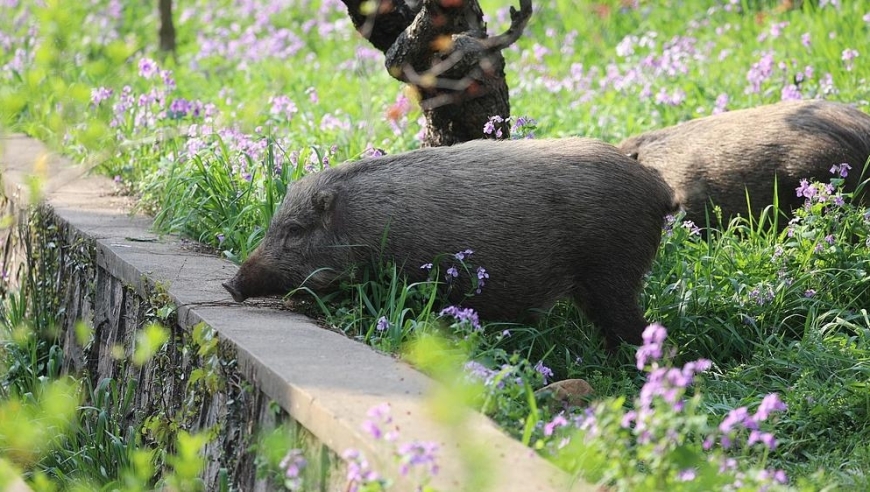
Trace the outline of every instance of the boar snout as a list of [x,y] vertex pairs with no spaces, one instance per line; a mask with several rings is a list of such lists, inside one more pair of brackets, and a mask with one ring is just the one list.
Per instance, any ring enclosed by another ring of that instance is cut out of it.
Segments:
[[235,285],[234,279],[229,281],[221,283],[222,285],[231,295],[233,299],[237,302],[242,302],[247,299],[248,296],[244,295],[240,291]]

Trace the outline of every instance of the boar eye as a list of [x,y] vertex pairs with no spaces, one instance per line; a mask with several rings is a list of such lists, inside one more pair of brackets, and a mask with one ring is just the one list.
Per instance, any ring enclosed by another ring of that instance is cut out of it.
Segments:
[[284,237],[291,237],[299,234],[303,231],[304,227],[300,222],[296,221],[290,221],[283,226],[284,230]]

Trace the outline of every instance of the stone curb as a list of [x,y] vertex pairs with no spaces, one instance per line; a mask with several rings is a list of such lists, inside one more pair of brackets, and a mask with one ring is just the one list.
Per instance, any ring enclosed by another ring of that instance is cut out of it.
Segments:
[[2,172],[8,198],[27,204],[26,177],[35,173],[45,178],[45,197],[59,218],[96,241],[97,264],[144,295],[149,284],[168,286],[168,293],[178,307],[179,324],[187,329],[203,321],[236,348],[239,367],[249,382],[278,403],[296,421],[338,454],[351,447],[363,451],[374,468],[397,481],[395,490],[411,490],[396,471],[390,451],[361,430],[368,408],[389,401],[394,422],[401,430],[400,441],[433,441],[439,443],[439,473],[430,485],[441,491],[471,490],[468,466],[461,457],[472,449],[487,448],[492,474],[489,490],[525,492],[567,490],[596,490],[587,484],[571,483],[567,475],[500,431],[490,420],[474,412],[463,429],[447,429],[430,417],[426,396],[436,383],[407,364],[319,326],[300,314],[254,305],[238,305],[231,300],[219,283],[235,274],[236,266],[222,259],[185,250],[178,237],[159,237],[150,230],[150,218],[130,215],[127,201],[106,191],[113,189],[109,179],[90,175],[59,156],[49,153],[41,143],[22,135],[7,135],[0,140],[3,152]]

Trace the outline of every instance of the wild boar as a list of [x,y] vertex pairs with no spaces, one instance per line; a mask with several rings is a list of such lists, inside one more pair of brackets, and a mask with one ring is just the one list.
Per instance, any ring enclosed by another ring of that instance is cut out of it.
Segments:
[[[708,116],[628,138],[617,147],[644,165],[659,171],[664,179],[675,191],[677,200],[686,211],[686,218],[702,226],[707,224],[707,213],[712,211],[711,202],[721,207],[724,222],[739,214],[745,217],[750,213],[757,218],[764,208],[774,203],[774,190],[776,186],[779,208],[787,213],[803,204],[804,200],[795,193],[801,179],[828,181],[832,176],[830,168],[847,162],[852,168],[847,178],[846,190],[853,190],[860,180],[870,152],[870,116],[846,104],[819,100],[783,102]],[[718,225],[710,212],[710,225]],[[786,219],[778,221],[781,227],[788,223]],[[747,208],[747,191],[751,208]]]
[[394,261],[413,282],[425,279],[428,272],[420,267],[442,254],[473,250],[473,265],[484,267],[490,276],[478,295],[467,297],[456,291],[450,301],[476,310],[483,319],[519,321],[534,317],[535,310],[548,310],[559,298],[572,297],[594,324],[602,330],[611,348],[621,339],[639,345],[645,322],[637,296],[659,245],[664,216],[675,210],[671,190],[654,171],[639,165],[609,144],[582,137],[552,140],[474,141],[449,147],[425,148],[400,154],[360,160],[311,174],[292,183],[262,242],[224,286],[238,303],[249,297],[284,294],[303,285],[318,294],[329,292],[350,267],[379,259]]

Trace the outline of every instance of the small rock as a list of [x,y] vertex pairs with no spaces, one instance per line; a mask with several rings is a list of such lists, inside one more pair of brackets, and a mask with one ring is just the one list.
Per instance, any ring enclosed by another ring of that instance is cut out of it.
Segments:
[[594,392],[593,388],[583,379],[569,379],[555,382],[540,389],[535,392],[536,396],[544,400],[551,410],[558,411],[566,407],[585,407],[588,402],[588,396]]

